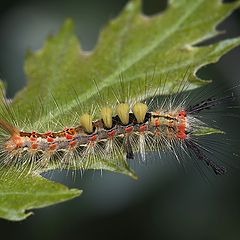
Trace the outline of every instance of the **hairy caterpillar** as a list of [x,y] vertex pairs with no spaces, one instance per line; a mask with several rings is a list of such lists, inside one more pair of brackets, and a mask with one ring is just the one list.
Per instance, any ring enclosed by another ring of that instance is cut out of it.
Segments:
[[223,175],[226,171],[224,167],[217,164],[205,154],[203,150],[196,140],[194,134],[206,125],[197,117],[201,112],[234,99],[234,95],[229,95],[222,98],[209,98],[192,106],[186,106],[184,101],[174,105],[174,101],[170,103],[166,101],[156,107],[154,111],[149,110],[152,100],[149,104],[140,101],[133,103],[132,106],[127,102],[118,103],[115,109],[108,106],[100,108],[100,114],[101,118],[95,120],[91,114],[85,113],[80,116],[78,125],[65,128],[59,131],[49,131],[44,133],[40,133],[36,131],[29,132],[19,129],[9,122],[0,118],[0,128],[6,133],[1,140],[1,165],[14,165],[21,169],[27,166],[30,170],[40,168],[55,163],[61,168],[72,165],[78,165],[81,169],[85,169],[100,158],[104,158],[110,161],[116,161],[121,157],[128,159],[135,159],[137,155],[143,162],[146,161],[146,152],[174,151],[175,146],[179,145],[184,152],[189,151],[195,155],[199,161],[203,162],[213,170],[215,174]]

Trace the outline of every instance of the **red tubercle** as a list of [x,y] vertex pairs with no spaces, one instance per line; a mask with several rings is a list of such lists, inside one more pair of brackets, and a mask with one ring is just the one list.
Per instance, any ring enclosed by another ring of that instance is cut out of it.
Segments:
[[33,150],[34,150],[38,149],[39,145],[38,143],[32,143],[31,148]]
[[97,139],[97,135],[94,135],[90,137],[89,138],[88,140],[92,142],[96,141]]
[[185,132],[186,130],[186,124],[180,124],[178,127],[179,132]]
[[67,140],[72,140],[73,139],[75,134],[76,134],[76,129],[74,128],[65,128],[63,132],[64,132],[64,135]]
[[29,138],[31,142],[35,142],[37,139],[38,138],[32,136]]
[[161,125],[160,120],[159,118],[156,118],[154,122],[154,126],[157,127],[159,127]]
[[72,140],[74,136],[68,133],[65,133],[65,138],[69,140]]
[[13,135],[11,138],[14,142],[20,141],[24,140],[22,139],[24,138],[18,135]]
[[182,119],[186,118],[187,116],[187,112],[185,110],[181,110],[179,113],[178,117]]
[[53,143],[54,142],[54,138],[48,136],[47,139],[48,144],[49,143]]
[[24,141],[24,137],[22,137],[16,134],[14,134],[11,138],[11,139],[16,146],[16,148],[20,148],[23,147]]
[[128,126],[130,127],[126,127],[125,130],[126,133],[131,133],[133,130],[133,126]]
[[108,135],[109,139],[113,139],[116,134],[116,132],[117,131],[113,130],[109,132],[108,131]]
[[179,125],[178,126],[178,131],[177,136],[178,138],[183,140],[187,138],[186,130],[187,126],[186,122],[187,112],[185,110],[181,110],[179,113],[178,118],[180,121]]
[[139,132],[143,132],[142,133],[146,131],[147,131],[148,127],[146,124],[143,125],[139,127]]
[[71,148],[72,148],[76,147],[77,143],[77,140],[74,140],[69,143],[69,144]]
[[54,151],[58,148],[58,144],[56,143],[51,144],[49,146],[49,150]]
[[184,119],[181,124],[179,124],[177,129],[178,129],[177,137],[181,139],[186,139],[187,137],[186,130],[187,126],[186,128],[186,122]]
[[181,131],[177,133],[177,137],[180,139],[185,140],[187,138],[187,134],[185,132],[181,132]]
[[38,133],[34,131],[32,132],[31,133],[31,134],[29,138],[31,142],[36,142],[38,137],[42,137],[41,134]]

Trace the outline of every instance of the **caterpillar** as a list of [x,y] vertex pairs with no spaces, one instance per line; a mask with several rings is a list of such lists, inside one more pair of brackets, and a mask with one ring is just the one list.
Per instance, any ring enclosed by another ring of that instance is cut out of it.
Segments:
[[133,160],[139,157],[144,163],[146,160],[146,152],[174,151],[174,147],[178,144],[184,151],[189,151],[195,155],[198,160],[209,166],[216,175],[223,175],[226,171],[225,167],[217,164],[205,154],[203,150],[196,141],[194,134],[207,125],[197,117],[202,111],[210,109],[234,99],[233,94],[220,98],[209,98],[191,106],[185,106],[183,101],[175,107],[165,101],[153,111],[150,110],[150,104],[145,101],[138,101],[131,106],[128,102],[121,102],[117,104],[115,109],[108,106],[100,108],[100,119],[94,119],[92,115],[88,113],[82,114],[79,118],[79,124],[76,126],[66,127],[62,130],[58,131],[50,131],[42,133],[35,131],[29,132],[19,129],[11,123],[1,118],[0,121],[0,128],[7,134],[2,137],[0,146],[1,162],[3,166],[8,165],[14,165],[18,167],[29,166],[31,170],[45,166],[52,163],[56,164],[61,168],[70,165],[80,165],[82,169],[86,169],[91,163],[99,158],[104,158],[110,161],[118,161],[120,156],[128,160]]

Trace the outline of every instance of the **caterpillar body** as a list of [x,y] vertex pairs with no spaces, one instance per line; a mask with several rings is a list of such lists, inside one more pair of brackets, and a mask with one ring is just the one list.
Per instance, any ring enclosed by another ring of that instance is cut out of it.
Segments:
[[8,135],[2,139],[1,148],[1,162],[5,165],[14,165],[18,166],[31,165],[31,168],[45,166],[53,162],[58,164],[61,168],[70,164],[82,164],[82,169],[87,168],[91,161],[96,161],[100,157],[110,161],[118,161],[119,156],[123,156],[127,159],[135,159],[136,155],[140,157],[142,161],[146,161],[146,153],[150,151],[156,151],[160,153],[164,150],[172,151],[175,145],[179,144],[184,151],[191,151],[199,160],[204,162],[213,170],[215,174],[224,174],[226,170],[207,157],[194,139],[194,133],[206,125],[196,117],[201,111],[214,107],[225,102],[233,99],[233,95],[218,99],[210,98],[193,106],[185,107],[183,103],[175,107],[167,108],[164,104],[154,111],[149,111],[149,106],[143,102],[136,102],[132,107],[126,102],[118,104],[114,115],[112,107],[102,107],[100,113],[102,118],[94,120],[92,115],[87,113],[82,115],[79,120],[79,125],[75,127],[66,128],[61,131],[40,133],[35,131],[31,132],[22,131],[5,120],[0,119],[0,126]]

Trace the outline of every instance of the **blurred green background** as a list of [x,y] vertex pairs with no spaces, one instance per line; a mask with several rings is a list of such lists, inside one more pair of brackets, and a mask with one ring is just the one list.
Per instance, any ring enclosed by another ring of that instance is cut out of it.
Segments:
[[[170,157],[159,161],[152,161],[146,165],[133,165],[140,179],[136,181],[122,175],[104,172],[104,173],[89,171],[82,178],[79,173],[75,180],[65,172],[45,174],[49,178],[64,183],[71,187],[81,188],[85,191],[80,198],[50,207],[34,211],[35,215],[22,222],[16,223],[0,220],[0,229],[1,239],[126,239],[130,238],[135,239],[206,239],[231,240],[240,239],[240,169],[222,177],[212,177],[206,172],[208,180],[200,174],[197,174],[192,163],[188,164],[186,171],[179,167],[175,159]],[[91,50],[96,43],[100,29],[111,19],[117,16],[126,3],[126,0],[91,0],[35,1],[31,0],[7,1],[2,0],[0,4],[0,77],[8,83],[7,96],[11,97],[26,84],[23,68],[25,54],[27,49],[37,50],[43,46],[44,41],[48,35],[56,33],[59,28],[67,17],[72,17],[76,23],[76,32],[85,50]],[[240,58],[240,48],[238,47],[223,57],[219,63],[206,67],[200,71],[199,76],[214,79],[214,88],[228,89],[239,84]],[[227,147],[220,149],[225,153],[222,157],[225,162],[235,162],[234,165],[239,166],[240,158],[233,158],[233,152],[239,152],[240,121],[238,117],[223,117],[223,112],[217,120],[222,129],[230,133],[223,138],[230,139],[231,149]],[[226,38],[240,35],[240,12],[238,9],[217,28],[228,31],[222,36],[201,44],[206,44]],[[157,0],[145,0],[143,6],[144,14],[151,15],[163,11],[167,5],[167,1]],[[216,141],[220,141],[222,137],[216,137]],[[237,109],[233,114],[240,114]]]

